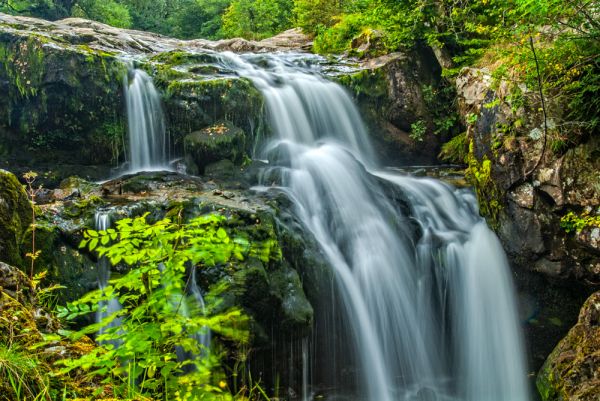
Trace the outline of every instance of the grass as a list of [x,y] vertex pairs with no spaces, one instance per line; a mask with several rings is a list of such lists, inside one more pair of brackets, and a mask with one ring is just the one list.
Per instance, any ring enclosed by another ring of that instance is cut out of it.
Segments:
[[0,399],[5,400],[23,401],[30,400],[50,400],[48,383],[46,379],[39,369],[41,364],[39,360],[21,349],[15,345],[0,344],[0,393],[3,393]]

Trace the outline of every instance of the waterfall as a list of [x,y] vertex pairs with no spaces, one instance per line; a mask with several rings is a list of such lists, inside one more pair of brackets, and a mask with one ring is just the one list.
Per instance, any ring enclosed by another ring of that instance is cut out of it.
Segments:
[[[529,401],[523,349],[509,268],[500,244],[478,213],[476,200],[470,191],[456,189],[436,180],[411,178],[379,169],[357,109],[345,91],[338,85],[323,78],[309,66],[295,64],[293,55],[244,55],[222,54],[222,62],[253,82],[264,96],[275,137],[265,146],[263,158],[269,160],[269,168],[264,171],[263,185],[256,190],[274,190],[273,181],[293,202],[295,214],[317,241],[334,273],[332,319],[315,317],[317,322],[330,320],[326,326],[313,328],[320,338],[312,340],[329,346],[317,346],[310,358],[320,358],[313,366],[338,366],[328,384],[345,383],[358,384],[356,397],[372,401],[414,400],[507,401]],[[337,358],[353,363],[352,367],[341,365]],[[402,198],[408,207],[401,208],[396,198]],[[321,372],[323,378],[332,372]]]
[[165,121],[161,103],[160,96],[155,87],[150,76],[142,70],[130,68],[125,81],[125,95],[128,123],[129,151],[129,172],[149,171],[166,169],[168,165],[168,138],[166,134]]
[[[121,305],[116,298],[112,298],[110,301],[101,303],[98,307],[96,314],[96,322],[99,322],[121,310]],[[97,264],[98,272],[98,284],[100,290],[104,290],[106,287],[110,278],[110,263],[106,257],[100,257]],[[105,230],[109,228],[111,223],[109,212],[100,210],[95,213],[95,230]],[[115,318],[97,334],[101,335],[106,329],[120,326],[121,322],[121,318]]]

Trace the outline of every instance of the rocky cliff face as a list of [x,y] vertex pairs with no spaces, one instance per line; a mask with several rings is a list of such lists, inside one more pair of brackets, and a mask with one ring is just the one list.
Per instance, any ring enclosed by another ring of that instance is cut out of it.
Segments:
[[[257,52],[289,50],[300,51],[307,46],[307,37],[293,30],[265,41],[255,42],[238,39],[215,42],[201,40],[181,41],[143,32],[116,29],[102,24],[80,19],[68,19],[56,22],[0,14],[0,90],[7,95],[0,98],[0,149],[3,167],[16,171],[33,169],[46,172],[45,180],[53,184],[74,173],[96,179],[107,177],[109,168],[124,163],[127,152],[123,94],[123,83],[128,67],[144,68],[152,75],[163,96],[175,153],[182,153],[184,136],[223,120],[227,120],[243,129],[250,136],[256,134],[262,118],[262,98],[249,82],[217,66],[216,51],[248,51]],[[253,144],[251,137],[246,143]]]
[[517,85],[495,79],[487,69],[464,69],[457,80],[457,87],[460,112],[467,126],[466,147],[469,180],[474,186],[480,201],[481,211],[496,230],[513,265],[516,282],[519,289],[525,326],[531,352],[530,363],[533,368],[538,369],[557,342],[575,322],[579,308],[587,296],[600,285],[600,229],[597,218],[600,211],[600,176],[599,169],[600,141],[591,134],[579,138],[579,142],[565,147],[558,142],[559,133],[554,120],[560,118],[560,105],[549,104],[548,133],[544,141],[544,124],[538,93],[522,84]]
[[[600,283],[600,230],[592,224],[570,230],[567,214],[573,212],[575,216],[596,215],[600,202],[600,142],[597,137],[582,138],[581,142],[565,151],[557,151],[550,137],[544,146],[542,117],[534,92],[526,88],[511,88],[506,82],[494,83],[491,75],[484,70],[464,70],[457,82],[462,115],[469,117],[468,136],[471,141],[470,163],[480,174],[475,180],[482,198],[504,244],[507,252],[516,263],[554,279],[575,281],[594,286]],[[556,132],[555,124],[550,117],[549,136]]]

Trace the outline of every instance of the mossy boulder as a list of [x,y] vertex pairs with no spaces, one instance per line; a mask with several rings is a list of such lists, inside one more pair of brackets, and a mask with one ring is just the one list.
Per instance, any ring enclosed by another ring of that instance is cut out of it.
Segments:
[[32,208],[26,193],[23,187],[14,175],[6,171],[0,169],[0,261],[4,261],[10,264],[21,266],[25,263],[20,251],[20,246],[24,239],[25,234],[30,227],[32,219]]
[[0,98],[0,141],[4,158],[11,168],[26,166],[40,170],[48,168],[53,164],[78,165],[110,164],[122,159],[122,150],[119,146],[125,131],[122,96],[122,78],[126,67],[113,54],[95,50],[83,45],[67,45],[58,38],[27,33],[18,33],[5,29],[0,29],[0,88],[5,95]]
[[355,99],[368,126],[377,152],[387,162],[400,163],[404,165],[436,163],[441,144],[456,132],[459,127],[453,103],[454,95],[453,88],[441,79],[441,68],[430,48],[420,47],[408,53],[395,53],[363,61],[359,71],[338,74],[337,79],[343,86],[347,87]]
[[221,123],[190,134],[185,137],[184,142],[185,159],[188,170],[191,174],[203,174],[207,165],[223,160],[229,160],[235,164],[241,164],[247,156],[246,149],[246,135],[243,130],[234,126],[230,123]]
[[567,335],[556,347],[542,368],[537,379],[537,387],[544,401],[597,401],[600,394],[600,292],[596,292],[586,301],[581,310],[577,324],[571,329]]

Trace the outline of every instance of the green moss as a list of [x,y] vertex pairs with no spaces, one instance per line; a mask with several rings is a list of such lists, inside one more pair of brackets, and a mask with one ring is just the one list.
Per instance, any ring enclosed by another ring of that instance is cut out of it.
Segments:
[[42,49],[43,44],[36,36],[32,36],[23,41],[15,42],[6,42],[0,41],[0,64],[4,65],[5,73],[11,84],[9,88],[16,88],[18,92],[13,94],[9,93],[10,96],[18,96],[26,98],[37,94],[44,75],[44,53]]
[[69,203],[64,205],[64,214],[71,218],[80,218],[91,219],[95,212],[97,208],[105,203],[103,199],[97,196],[90,196],[90,197],[83,199],[79,201]]
[[479,202],[480,212],[487,220],[489,225],[493,228],[497,228],[499,223],[499,218],[502,207],[500,193],[491,176],[492,162],[485,155],[480,163],[474,155],[473,142],[469,143],[469,151],[467,155],[467,163],[466,178],[474,187]]
[[387,98],[388,94],[388,83],[385,72],[383,68],[379,68],[377,69],[366,69],[356,73],[348,75],[343,75],[338,78],[338,82],[349,89],[358,97],[364,96],[369,98],[376,99]]
[[22,186],[14,175],[6,171],[0,169],[0,260],[16,266],[22,266],[24,261],[20,253],[19,248],[22,242],[31,222],[31,206],[27,196]]
[[192,53],[181,51],[170,51],[161,53],[155,56],[150,59],[151,62],[156,62],[164,64],[171,66],[177,66],[187,64],[191,64],[208,63],[215,62],[217,58],[213,55],[208,53]]
[[441,160],[452,163],[465,164],[467,163],[467,158],[469,151],[469,141],[466,132],[463,132],[453,138],[442,146],[442,150],[438,156]]

